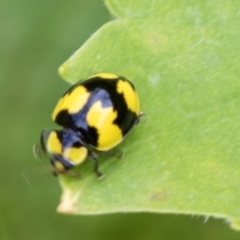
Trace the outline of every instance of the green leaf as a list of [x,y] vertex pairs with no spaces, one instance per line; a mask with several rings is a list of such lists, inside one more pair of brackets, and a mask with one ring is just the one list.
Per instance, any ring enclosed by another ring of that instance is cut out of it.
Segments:
[[120,160],[109,156],[101,156],[100,170],[107,176],[99,181],[92,170],[92,163],[87,162],[77,168],[84,176],[81,180],[64,176],[60,178],[63,194],[58,210],[63,213],[84,214],[92,214],[116,212],[137,212],[144,211],[151,212],[193,214],[211,216],[230,219],[232,228],[240,229],[240,70],[240,30],[240,9],[238,1],[231,0],[193,1],[164,0],[160,1],[136,0],[109,0],[105,3],[117,19],[106,24],[93,35],[76,53],[59,68],[60,73],[68,82],[73,83],[90,75],[101,72],[113,72],[131,79],[139,93],[142,111],[147,115],[117,148],[125,152],[124,158]]

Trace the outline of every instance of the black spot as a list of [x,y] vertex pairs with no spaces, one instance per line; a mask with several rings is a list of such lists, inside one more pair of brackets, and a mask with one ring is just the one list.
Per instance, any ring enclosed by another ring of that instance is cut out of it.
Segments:
[[80,142],[81,141],[77,141],[73,143],[72,146],[72,147],[77,148],[79,148],[83,146]]
[[55,121],[58,124],[64,127],[73,129],[75,125],[74,121],[73,120],[71,115],[69,115],[68,110],[61,110],[57,115]]
[[92,145],[90,146],[97,147],[98,145],[98,137],[99,139],[98,133],[96,128],[88,126],[88,127],[87,131],[85,131],[81,129],[80,130],[82,137],[83,135],[83,141],[88,145]]

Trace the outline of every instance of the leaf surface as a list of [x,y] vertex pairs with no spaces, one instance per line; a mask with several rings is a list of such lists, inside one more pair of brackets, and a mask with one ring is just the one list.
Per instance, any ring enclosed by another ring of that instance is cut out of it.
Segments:
[[60,75],[70,83],[74,83],[93,74],[101,72],[113,72],[131,79],[137,90],[140,97],[142,111],[146,114],[145,118],[136,126],[118,148],[124,151],[124,157],[120,160],[112,156],[101,156],[100,169],[107,177],[98,181],[92,170],[92,163],[87,162],[77,168],[84,176],[81,180],[65,177],[60,178],[63,194],[58,210],[63,213],[84,214],[92,214],[116,212],[138,212],[142,211],[193,214],[228,218],[231,222],[231,226],[236,229],[240,228],[240,111],[240,43],[240,4],[235,0],[192,1],[188,2],[174,0],[166,1],[152,1],[144,0],[128,1],[109,0],[105,3],[116,19],[104,25],[72,56],[59,69]]

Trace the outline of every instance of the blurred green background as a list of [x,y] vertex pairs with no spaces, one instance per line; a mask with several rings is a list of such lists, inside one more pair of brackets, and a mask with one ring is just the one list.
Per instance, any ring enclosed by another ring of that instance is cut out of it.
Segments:
[[132,214],[117,214],[94,216],[68,216],[57,214],[55,210],[58,204],[61,191],[57,179],[48,174],[38,177],[34,177],[32,185],[29,185],[22,175],[22,171],[33,173],[33,169],[41,171],[41,167],[50,165],[47,161],[38,161],[34,159],[32,152],[32,144],[39,140],[39,135],[42,129],[55,127],[49,117],[58,99],[67,89],[69,85],[61,80],[57,73],[57,68],[76,50],[102,25],[112,18],[101,0],[71,0],[67,1],[47,0],[24,0],[20,1],[2,0],[0,4],[0,80],[1,138],[0,157],[1,161],[0,176],[0,239],[6,240],[10,239],[23,240],[34,239],[39,240],[72,239],[96,240],[121,239],[184,239],[188,240],[212,239],[225,240],[240,239],[240,233],[230,230],[226,221],[193,216],[183,216],[145,213]]

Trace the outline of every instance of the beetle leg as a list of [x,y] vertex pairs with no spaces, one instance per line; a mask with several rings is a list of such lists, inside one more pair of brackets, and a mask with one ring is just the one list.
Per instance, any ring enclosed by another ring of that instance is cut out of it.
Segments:
[[136,125],[140,122],[141,118],[145,116],[146,115],[142,112],[141,111],[135,120],[134,124]]
[[111,156],[115,157],[119,159],[122,159],[124,156],[125,151],[124,153],[124,151],[116,148],[106,151],[103,151],[99,153],[105,156]]
[[98,179],[102,179],[104,177],[104,173],[103,175],[99,170],[99,166],[97,153],[96,155],[95,153],[91,151],[90,150],[88,155],[90,159],[94,162],[94,171],[96,174],[98,178]]

